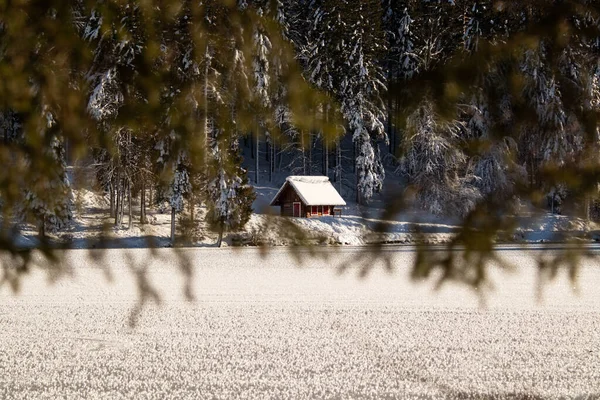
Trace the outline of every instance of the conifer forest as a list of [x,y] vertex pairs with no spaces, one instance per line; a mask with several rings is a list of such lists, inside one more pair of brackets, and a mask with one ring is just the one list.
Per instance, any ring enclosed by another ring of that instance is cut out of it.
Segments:
[[[117,225],[131,209],[131,198],[141,198],[140,220],[144,223],[146,204],[167,203],[173,216],[199,205],[206,207],[205,222],[218,231],[240,229],[251,216],[255,185],[273,181],[275,175],[325,175],[352,201],[365,206],[386,191],[391,180],[401,189],[387,202],[389,214],[410,204],[437,215],[459,217],[469,227],[480,227],[482,214],[491,233],[503,228],[501,216],[510,214],[517,200],[594,216],[599,178],[600,44],[600,3],[593,0],[541,0],[519,1],[477,0],[334,0],[54,1],[0,2],[0,208],[3,221],[17,219],[38,225],[40,232],[61,230],[72,217],[74,202],[66,166],[76,163],[92,166],[98,183],[110,199],[111,215]],[[10,247],[10,224],[2,223],[2,248]]]

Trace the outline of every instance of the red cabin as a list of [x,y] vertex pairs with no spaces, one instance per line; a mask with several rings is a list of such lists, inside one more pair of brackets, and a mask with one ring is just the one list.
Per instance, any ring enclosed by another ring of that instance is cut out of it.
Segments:
[[308,218],[313,217],[327,216],[337,214],[341,215],[341,210],[340,206],[345,206],[346,203],[331,183],[328,177],[322,176],[289,176],[283,185],[273,199],[270,206],[281,206],[281,216],[298,217],[304,217]]

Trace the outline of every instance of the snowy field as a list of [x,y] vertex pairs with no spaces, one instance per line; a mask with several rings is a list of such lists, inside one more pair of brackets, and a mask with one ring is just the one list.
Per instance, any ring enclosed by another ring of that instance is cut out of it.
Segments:
[[[501,255],[520,268],[512,274],[497,271],[491,274],[496,286],[484,309],[474,292],[452,285],[433,292],[432,282],[410,283],[408,275],[413,253],[407,248],[388,248],[397,269],[390,275],[377,263],[366,279],[358,279],[355,266],[340,275],[337,267],[359,257],[360,249],[323,250],[328,260],[307,260],[300,268],[284,249],[273,249],[266,259],[256,250],[184,249],[181,254],[191,260],[193,301],[187,301],[183,293],[184,280],[172,249],[162,249],[153,257],[145,249],[105,251],[105,269],[97,266],[83,249],[66,252],[73,276],[48,286],[48,275],[38,270],[26,278],[19,294],[14,296],[5,285],[0,290],[0,399],[103,399],[142,398],[146,399],[253,398],[288,399],[319,398],[600,398],[600,267],[587,264],[580,269],[578,295],[574,295],[570,282],[563,276],[546,288],[542,304],[535,299],[536,276],[532,257],[537,253],[506,247]],[[148,304],[140,313],[137,328],[129,328],[128,319],[138,299],[134,273],[147,267],[150,283],[157,288],[160,304]]]

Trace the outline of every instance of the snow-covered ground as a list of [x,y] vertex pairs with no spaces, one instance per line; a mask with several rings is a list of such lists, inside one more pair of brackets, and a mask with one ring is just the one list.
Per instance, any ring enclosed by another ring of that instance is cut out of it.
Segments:
[[[430,243],[442,243],[449,240],[459,228],[459,220],[436,216],[420,210],[407,210],[385,221],[380,219],[384,209],[384,197],[378,197],[368,206],[359,206],[348,198],[341,217],[326,217],[311,219],[278,217],[279,208],[268,206],[286,177],[279,176],[270,184],[256,185],[255,190],[257,197],[253,205],[254,213],[243,232],[228,232],[224,239],[223,246],[263,244],[287,245],[291,241],[284,239],[281,231],[290,220],[320,243],[340,245],[361,245],[374,242],[408,244],[424,240]],[[144,225],[139,224],[139,203],[134,202],[134,222],[130,230],[128,226],[127,212],[125,212],[124,225],[115,228],[114,220],[108,217],[109,206],[107,197],[93,190],[93,186],[79,185],[78,189],[74,190],[76,203],[75,217],[69,229],[54,236],[59,240],[68,242],[71,248],[107,247],[118,248],[163,247],[170,246],[170,212],[162,212],[156,207],[148,207],[147,212],[149,223]],[[513,241],[522,243],[541,242],[559,242],[576,237],[586,240],[598,239],[592,233],[599,229],[598,225],[579,218],[552,214],[530,207],[523,207],[519,219],[519,226]],[[192,238],[180,241],[179,246],[212,247],[217,242],[217,235],[204,228],[201,223],[196,223],[198,229]],[[37,242],[36,230],[25,225],[17,244],[27,247],[35,246]],[[199,206],[196,211],[197,220],[201,222],[204,209]],[[387,233],[379,234],[375,227],[384,225]]]
[[[85,250],[69,250],[64,254],[73,275],[50,286],[45,270],[35,270],[25,278],[18,296],[11,293],[6,285],[0,289],[0,399],[143,399],[254,398],[268,399],[331,398],[545,398],[598,398],[600,391],[600,267],[588,260],[578,272],[579,294],[575,295],[568,279],[563,276],[546,288],[543,303],[536,302],[535,252],[500,250],[501,256],[518,267],[513,273],[489,271],[495,287],[483,309],[475,292],[451,285],[433,292],[433,282],[412,283],[408,277],[414,254],[404,248],[388,249],[396,268],[391,275],[376,261],[366,279],[358,279],[356,265],[340,275],[337,268],[361,257],[363,249],[345,247],[318,250],[328,259],[305,259],[300,269],[286,249],[273,249],[265,259],[256,249],[159,249],[153,254],[144,249],[106,249],[101,268]],[[130,311],[137,305],[139,272],[144,270],[160,298],[159,305],[152,300],[142,309],[136,329],[128,327]],[[192,276],[190,287],[195,299],[189,302],[184,294],[184,280],[178,261],[183,256],[190,261]]]
[[[324,217],[316,219],[294,219],[295,223],[314,235],[329,238],[328,243],[351,245],[360,245],[374,241],[388,243],[412,243],[418,240],[425,240],[430,243],[442,243],[450,239],[459,229],[460,222],[457,218],[440,217],[418,209],[413,209],[402,212],[387,220],[381,220],[380,216],[384,213],[384,200],[377,198],[368,206],[360,206],[346,198],[348,205],[343,208],[343,217]],[[572,236],[593,239],[591,232],[599,228],[597,224],[575,217],[553,214],[531,207],[522,206],[518,217],[519,225],[513,241],[523,243],[560,242]],[[269,214],[275,215],[279,212],[279,208],[267,206],[277,192],[277,187],[264,185],[256,187],[257,198],[253,207],[259,212],[252,217],[247,230],[260,230]],[[277,231],[271,231],[267,238],[272,243],[279,244]],[[386,232],[380,235],[375,228],[382,224],[386,227]],[[423,235],[417,236],[416,231]]]

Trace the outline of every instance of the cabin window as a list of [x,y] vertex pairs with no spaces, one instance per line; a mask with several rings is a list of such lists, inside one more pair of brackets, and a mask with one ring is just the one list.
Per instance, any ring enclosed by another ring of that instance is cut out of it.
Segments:
[[312,206],[311,214],[316,215],[318,214],[318,207],[316,206]]
[[324,206],[323,209],[323,215],[327,215],[331,214],[329,212],[329,206]]

